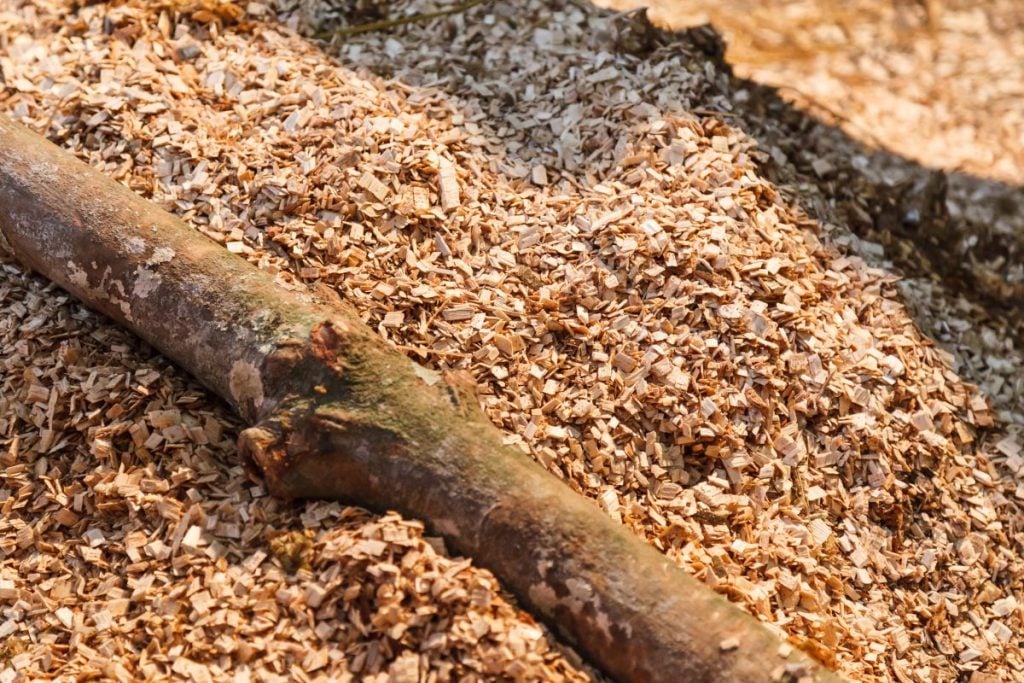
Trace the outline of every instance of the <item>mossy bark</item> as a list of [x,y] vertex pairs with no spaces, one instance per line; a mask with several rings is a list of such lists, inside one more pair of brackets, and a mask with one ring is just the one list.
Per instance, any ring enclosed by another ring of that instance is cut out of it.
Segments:
[[324,304],[308,294],[285,291],[254,267],[22,127],[0,117],[0,233],[16,258],[148,341],[229,402],[251,426],[240,437],[240,449],[261,467],[273,494],[284,497],[337,499],[421,518],[454,549],[492,571],[519,599],[610,675],[624,682],[835,680],[835,676],[796,650],[782,657],[779,637],[695,580],[518,451],[503,445],[501,435],[455,382],[418,365],[386,345],[345,306]]

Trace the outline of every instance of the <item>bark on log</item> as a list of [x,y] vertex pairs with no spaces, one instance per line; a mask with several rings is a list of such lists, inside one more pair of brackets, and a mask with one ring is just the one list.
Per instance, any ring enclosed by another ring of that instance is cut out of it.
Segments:
[[839,680],[796,649],[782,657],[778,637],[683,571],[517,450],[503,446],[501,435],[459,387],[390,348],[347,307],[319,302],[310,295],[284,290],[256,268],[23,127],[0,116],[0,233],[17,259],[148,341],[225,399],[252,425],[240,435],[240,448],[262,468],[272,493],[286,498],[336,498],[380,511],[392,509],[423,520],[455,549],[493,572],[523,603],[584,652],[601,669],[621,681],[708,681]]

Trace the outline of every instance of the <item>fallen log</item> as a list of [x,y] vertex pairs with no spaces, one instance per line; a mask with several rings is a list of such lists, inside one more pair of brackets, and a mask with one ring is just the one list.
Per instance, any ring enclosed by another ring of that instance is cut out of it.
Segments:
[[279,287],[263,272],[23,127],[0,116],[0,238],[21,263],[56,282],[92,308],[134,331],[226,400],[251,426],[240,434],[240,450],[263,470],[270,492],[284,498],[333,498],[381,511],[392,509],[423,520],[454,549],[490,570],[525,604],[611,676],[623,682],[837,680],[836,676],[697,581],[521,453],[502,444],[502,438],[460,383],[423,368],[388,346],[345,305]]

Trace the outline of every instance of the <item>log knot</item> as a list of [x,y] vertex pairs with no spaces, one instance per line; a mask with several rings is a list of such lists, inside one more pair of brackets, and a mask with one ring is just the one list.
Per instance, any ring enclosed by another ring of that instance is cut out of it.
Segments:
[[233,363],[229,376],[229,389],[234,400],[244,415],[258,415],[264,401],[264,389],[260,370],[254,365],[243,360],[237,360]]
[[255,465],[262,473],[270,491],[276,495],[283,468],[286,468],[287,455],[283,445],[282,435],[279,429],[262,425],[258,425],[243,430],[239,435],[237,444],[241,455],[247,462]]

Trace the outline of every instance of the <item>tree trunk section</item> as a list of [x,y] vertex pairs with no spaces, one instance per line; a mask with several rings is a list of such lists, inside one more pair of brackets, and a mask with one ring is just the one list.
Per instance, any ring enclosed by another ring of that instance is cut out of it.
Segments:
[[454,549],[490,570],[527,606],[616,680],[637,682],[839,680],[822,666],[788,647],[757,621],[707,588],[514,448],[510,448],[459,384],[422,367],[388,346],[347,307],[319,302],[311,294],[284,290],[258,269],[19,125],[0,116],[0,234],[15,257],[150,343],[230,403],[251,426],[240,435],[240,449],[263,469],[271,493],[280,497],[335,499],[422,519]]

